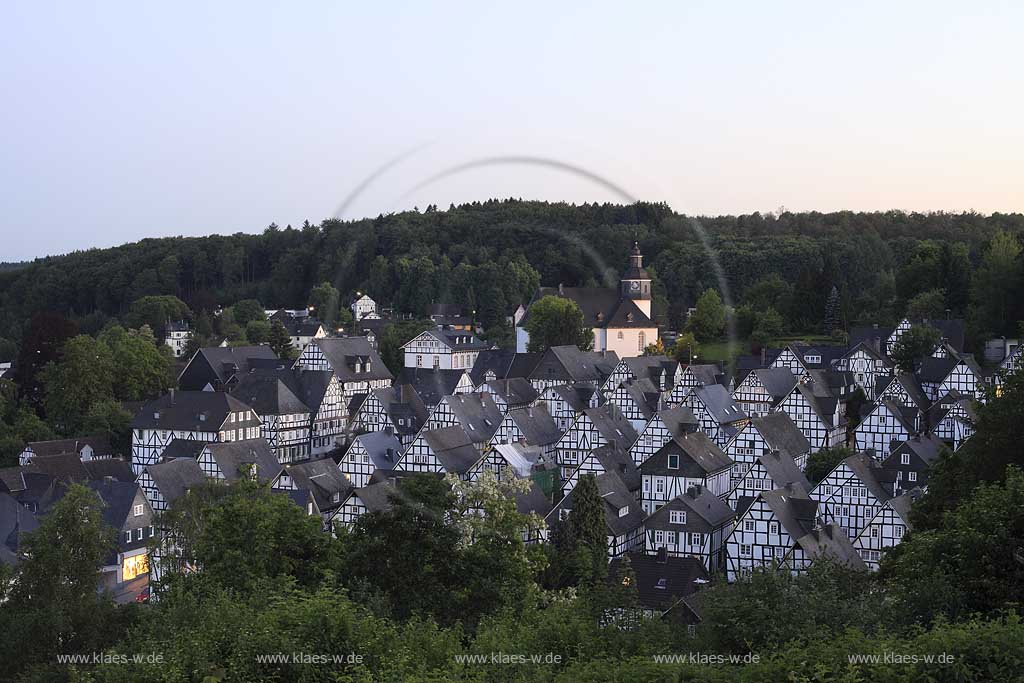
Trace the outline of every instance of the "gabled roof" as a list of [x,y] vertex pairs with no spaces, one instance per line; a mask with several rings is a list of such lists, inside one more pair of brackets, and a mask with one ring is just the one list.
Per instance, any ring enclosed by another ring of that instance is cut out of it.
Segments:
[[552,347],[547,350],[530,375],[530,379],[548,381],[552,380],[563,381],[567,383],[586,382],[599,385],[610,375],[619,360],[615,352],[584,352],[574,345]]
[[[427,335],[432,337],[448,348],[454,351],[468,351],[477,350],[481,351],[489,348],[489,344],[481,340],[471,333],[466,331],[449,329],[441,329],[436,328],[429,329],[416,336],[414,340],[420,336]],[[404,344],[401,348],[406,348],[413,340]]]
[[872,326],[867,326],[853,327],[850,332],[849,343],[851,349],[863,344],[880,351],[885,343],[892,334],[895,328],[890,327],[879,327],[877,324]]
[[[133,429],[149,429],[212,432],[218,431],[231,412],[248,412],[250,407],[231,395],[218,391],[173,391],[145,404],[132,423]],[[242,426],[260,426],[260,420],[256,418],[238,424]]]
[[372,390],[372,394],[380,403],[389,419],[396,434],[409,435],[416,434],[428,418],[429,412],[420,397],[410,385],[397,385],[390,387]]
[[884,465],[894,461],[904,452],[908,452],[918,456],[926,465],[932,465],[937,461],[946,445],[943,441],[933,434],[917,435],[898,446],[886,460]]
[[401,443],[395,435],[384,431],[362,434],[353,438],[353,445],[358,441],[370,457],[375,469],[388,471],[393,470],[395,464],[400,456],[402,449]]
[[756,428],[770,448],[776,449],[792,458],[796,458],[810,451],[810,442],[786,412],[778,411],[752,420],[752,426]]
[[626,488],[632,491],[638,491],[642,483],[641,475],[634,462],[627,451],[620,447],[616,447],[610,444],[606,444],[592,450],[590,455],[598,460],[605,472],[615,472],[621,479]]
[[875,498],[882,502],[892,498],[891,487],[886,486],[885,482],[893,479],[892,473],[884,469],[867,453],[857,453],[842,461],[853,473],[869,490]]
[[[649,516],[645,522],[648,529],[671,529],[675,526],[670,523],[672,509],[687,511],[687,528],[695,531],[700,528],[705,533],[724,526],[734,519],[736,514],[727,503],[712,493],[705,487],[689,487],[686,493],[672,499]],[[695,520],[690,518],[691,513],[700,523],[694,524]]]
[[224,476],[226,481],[231,482],[242,478],[244,470],[252,466],[256,466],[256,473],[259,481],[271,481],[279,475],[283,468],[274,455],[265,439],[261,438],[207,444],[205,449],[217,464]]
[[[597,475],[596,481],[599,493],[605,503],[605,518],[608,529],[614,536],[621,536],[637,528],[643,521],[645,514],[635,497],[618,473],[613,471]],[[627,514],[621,516],[618,511],[623,508],[627,508]],[[571,491],[566,498],[573,496]]]
[[[269,346],[259,345],[246,346],[206,347],[198,349],[179,376],[179,381],[189,372],[189,368],[195,364],[200,365],[205,362],[221,384],[226,385],[233,375],[247,373],[251,367],[258,365],[260,360],[271,363],[275,362],[283,363]],[[203,386],[192,386],[188,387],[182,386],[187,389],[201,390]]]
[[7,493],[0,492],[0,564],[14,565],[19,561],[18,553],[22,535],[38,528],[39,524],[36,516]]
[[442,369],[402,368],[396,384],[401,385],[408,385],[415,391],[424,405],[430,407],[438,405],[443,398],[453,394],[463,375],[468,373],[463,369]]
[[191,488],[200,485],[206,481],[206,477],[197,461],[190,458],[178,458],[148,465],[143,470],[148,473],[157,489],[168,505],[185,493]]
[[112,453],[108,437],[100,435],[93,435],[66,439],[43,441],[28,442],[26,447],[31,449],[34,455],[39,456],[55,455],[71,453],[79,455],[87,444],[98,456],[108,455]]
[[628,380],[618,387],[624,390],[647,421],[654,417],[661,403],[661,394],[657,387],[648,379]]
[[312,409],[300,398],[292,388],[296,384],[291,370],[262,370],[252,370],[248,374],[240,376],[237,385],[231,390],[231,394],[245,403],[262,416],[311,413]]
[[[546,296],[554,296],[573,300],[579,307],[583,315],[584,323],[594,328],[643,327],[648,328],[656,326],[650,319],[631,299],[622,298],[618,289],[599,287],[563,287],[541,287],[535,295],[534,301]],[[529,308],[517,326],[524,327],[529,318],[530,311]]]
[[797,484],[770,491],[765,491],[760,494],[762,498],[766,503],[782,526],[793,539],[801,538],[811,531],[815,525],[817,510],[817,502],[808,497],[806,490]]
[[559,385],[548,389],[568,404],[573,411],[581,412],[588,408],[590,400],[598,390],[594,386],[587,384],[569,384],[565,385]]
[[359,498],[368,513],[385,512],[391,509],[394,505],[394,499],[402,497],[401,491],[388,481],[382,481],[360,488],[354,489],[351,493]]
[[135,476],[129,462],[120,458],[102,458],[87,461],[83,463],[88,473],[90,480],[102,480],[106,478],[111,478],[118,481],[130,482],[135,481]]
[[866,570],[866,565],[842,528],[836,524],[828,524],[810,531],[806,534],[796,539],[796,544],[802,548],[808,558],[815,560],[822,558],[828,558],[852,568]]
[[951,355],[940,358],[930,356],[922,360],[918,369],[917,375],[921,381],[938,384],[945,380],[953,369],[959,364],[960,359]]
[[[628,555],[630,564],[636,583],[638,604],[644,608],[664,612],[670,609],[688,596],[692,596],[704,584],[709,582],[710,578],[702,562],[694,557],[659,556],[646,554],[640,551],[631,551]],[[617,567],[623,562],[622,558],[614,558],[609,569],[609,581],[613,580],[617,573]]]
[[[334,337],[313,339],[310,343],[318,346],[338,379],[343,382],[359,382],[377,380],[392,380],[393,376],[367,338],[358,337]],[[370,371],[364,369],[369,360]],[[360,367],[360,372],[355,371],[357,363]]]
[[508,405],[515,405],[534,402],[538,397],[538,392],[529,381],[521,377],[506,379],[497,379],[485,384],[490,392],[504,400]]
[[161,455],[162,459],[167,460],[184,457],[197,459],[208,441],[173,438],[164,449]]
[[[643,475],[659,475],[695,478],[700,478],[717,473],[732,466],[734,461],[703,432],[699,431],[675,436],[664,445],[641,465],[640,470]],[[680,467],[676,469],[668,467],[668,455],[680,455]]]
[[73,453],[64,453],[64,454],[33,457],[31,463],[27,467],[37,472],[44,473],[53,479],[65,484],[88,481],[90,477],[88,471],[77,454]]
[[616,405],[610,403],[596,408],[588,408],[583,411],[602,437],[606,443],[613,443],[623,448],[628,448],[635,442],[638,436],[633,426]]
[[765,470],[776,488],[791,484],[799,485],[803,490],[810,490],[811,486],[800,467],[798,467],[791,455],[781,453],[777,451],[772,451],[767,454],[758,456],[757,460]]
[[489,441],[493,436],[502,422],[503,414],[489,394],[473,393],[447,395],[443,400],[447,405],[473,443],[481,443]]
[[659,411],[657,415],[671,435],[676,435],[694,431],[699,427],[699,422],[690,408],[684,405],[679,405],[672,408]]
[[747,414],[733,399],[722,385],[716,384],[696,386],[691,393],[691,397],[698,399],[702,402],[709,412],[710,416],[719,424],[728,424],[747,419]]
[[917,408],[922,410],[928,406],[929,401],[922,388],[916,376],[912,374],[900,372],[891,377],[879,377],[876,383],[876,395],[880,395],[894,383],[899,384]]
[[507,379],[515,377],[527,378],[540,360],[543,354],[539,353],[517,353],[510,350],[500,349],[486,349],[479,352],[469,375],[475,387],[485,381],[488,371],[493,372],[496,379]]
[[537,446],[544,446],[557,442],[562,434],[549,412],[546,404],[540,404],[523,409],[511,410],[508,414],[523,435],[523,439],[526,444]]
[[473,440],[461,426],[456,425],[440,429],[428,430],[422,433],[424,438],[439,461],[447,472],[461,475],[467,472],[480,461],[483,456],[473,444]]
[[[318,460],[314,460],[287,465],[284,468],[297,487],[308,490],[313,496],[318,508],[322,513],[340,506],[347,497],[352,488],[350,482],[341,472],[332,458],[324,458]],[[334,494],[338,494],[338,502],[334,501]]]
[[532,513],[544,518],[554,507],[550,498],[544,493],[542,488],[536,481],[532,481],[529,489],[523,493],[517,493],[515,496],[516,510],[521,514],[528,514]]
[[720,366],[716,364],[690,364],[683,369],[683,373],[690,373],[696,378],[700,386],[707,386],[721,384],[725,379]]
[[783,399],[790,393],[797,382],[797,378],[788,368],[756,368],[750,373],[755,375],[769,394],[777,401]]

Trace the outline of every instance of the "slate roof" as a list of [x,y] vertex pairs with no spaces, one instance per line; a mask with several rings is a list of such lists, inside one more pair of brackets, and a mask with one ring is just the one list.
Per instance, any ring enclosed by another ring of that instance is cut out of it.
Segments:
[[486,380],[486,375],[488,370],[492,371],[497,379],[508,379],[516,377],[527,379],[540,360],[543,354],[539,353],[516,353],[510,350],[500,349],[484,349],[478,354],[469,375],[474,386],[478,386]]
[[802,548],[808,558],[814,560],[826,557],[852,568],[866,570],[866,565],[842,528],[836,524],[829,524],[817,529],[813,529],[803,536],[796,539],[796,544]]
[[[420,337],[423,334],[428,334],[437,340],[446,347],[455,351],[470,351],[475,350],[482,351],[491,347],[488,343],[481,340],[471,333],[467,331],[441,328],[441,329],[434,328],[427,330],[416,337]],[[403,349],[411,343],[411,340],[401,347]]]
[[34,455],[39,456],[55,455],[71,453],[80,454],[83,448],[88,445],[92,448],[96,455],[101,456],[110,455],[112,451],[108,438],[101,435],[93,435],[66,439],[43,441],[27,442],[27,448],[31,448]]
[[919,381],[913,374],[900,372],[891,377],[880,377],[876,383],[876,395],[880,395],[889,387],[892,382],[897,382],[903,389],[918,408],[923,410],[929,404],[929,400],[922,389]]
[[208,442],[206,441],[175,438],[170,441],[163,451],[161,457],[165,460],[184,457],[197,459]]
[[918,369],[917,374],[921,381],[938,384],[942,382],[959,363],[959,359],[953,356],[948,356],[941,358],[930,356],[921,361]]
[[698,386],[694,388],[691,395],[701,401],[707,409],[714,420],[720,425],[733,423],[747,418],[747,414],[733,399],[723,385],[714,384]]
[[424,405],[431,408],[437,406],[444,397],[453,394],[462,376],[467,372],[463,369],[441,369],[403,368],[395,384],[411,386]]
[[916,455],[927,465],[932,465],[938,460],[943,450],[947,446],[944,442],[933,434],[927,434],[925,435],[917,435],[900,445],[886,460],[893,460],[903,453],[908,451]]
[[724,380],[724,376],[721,367],[716,364],[689,364],[683,370],[684,373],[688,371],[696,378],[700,386],[708,386],[721,384]]
[[669,409],[662,410],[657,413],[665,426],[673,436],[689,432],[696,431],[699,427],[699,422],[690,408],[684,405],[680,405]]
[[526,444],[541,446],[552,444],[559,440],[562,434],[554,420],[551,416],[545,403],[522,409],[512,410],[508,414],[522,433]]
[[817,502],[808,497],[806,490],[798,485],[793,485],[770,491],[765,491],[760,494],[788,534],[794,539],[801,538],[811,531],[815,524],[817,512]]
[[[318,346],[335,374],[341,382],[359,382],[383,379],[392,380],[393,376],[371,345],[366,337],[330,337],[314,339],[310,342]],[[357,361],[361,364],[365,364],[368,359],[370,363],[370,371],[355,372],[355,365]]]
[[892,498],[891,487],[887,487],[884,482],[892,479],[891,472],[884,470],[868,453],[857,453],[842,461],[881,503]]
[[[693,594],[705,583],[709,582],[710,578],[701,561],[692,557],[659,556],[646,554],[641,551],[631,551],[628,556],[636,583],[638,602],[643,608],[664,612],[670,609],[684,598]],[[616,576],[618,566],[624,561],[620,558],[614,558],[609,569],[609,582]]]
[[64,453],[64,454],[33,457],[31,464],[27,466],[37,472],[43,473],[62,483],[68,484],[78,482],[87,482],[90,478],[89,472],[77,454],[73,453]]
[[509,405],[518,405],[535,402],[539,395],[537,391],[529,381],[521,377],[507,379],[497,379],[486,384],[486,388],[495,395],[500,397]]
[[[579,307],[583,315],[584,323],[594,328],[644,327],[648,328],[656,326],[645,313],[631,299],[622,298],[617,288],[591,287],[540,287],[533,300],[538,300],[545,296],[554,296],[573,300]],[[530,312],[529,307],[526,313],[517,326],[524,327],[529,318]]]
[[[605,503],[605,514],[606,524],[610,532],[616,536],[622,536],[637,528],[644,520],[645,515],[639,503],[618,473],[614,472],[606,472],[597,476],[596,481],[600,495]],[[618,510],[625,506],[628,510],[626,515],[620,516]],[[566,498],[573,496],[571,491]]]
[[569,405],[571,409],[577,412],[581,412],[588,408],[590,400],[597,391],[594,386],[587,384],[569,384],[556,386],[551,388],[552,391]]
[[811,486],[801,468],[797,466],[791,455],[773,451],[756,457],[758,461],[766,471],[775,487],[782,487],[788,484],[797,484],[805,490],[810,490]]
[[[289,465],[285,465],[285,470],[297,487],[310,491],[320,511],[325,513],[340,506],[347,497],[352,488],[350,482],[341,472],[332,458],[324,458]],[[338,502],[333,501],[334,494],[338,494]]]
[[810,452],[810,444],[807,438],[786,413],[779,411],[752,420],[752,426],[756,428],[770,448],[776,449],[792,458],[796,458]]
[[277,369],[269,370],[262,369],[253,371],[240,377],[236,386],[231,390],[231,394],[252,408],[260,416],[297,414],[307,414],[312,412],[311,408],[297,395],[290,385],[295,384],[291,370]]
[[473,443],[483,443],[489,441],[493,436],[502,422],[503,414],[489,394],[474,393],[456,394],[445,397],[444,401]]
[[[703,432],[699,431],[675,436],[642,464],[639,471],[644,475],[651,475],[699,478],[714,474],[732,466],[734,461]],[[668,455],[680,455],[680,468],[671,470],[668,465]]]
[[256,466],[258,480],[264,482],[273,480],[280,474],[283,468],[274,455],[265,439],[261,438],[251,439],[219,443],[208,443],[205,448],[210,454],[224,475],[226,481],[232,482],[242,478],[242,469],[252,465]]
[[473,444],[473,440],[461,426],[456,425],[444,428],[424,431],[423,436],[429,446],[444,468],[446,472],[463,475],[482,459],[482,455]]
[[[176,391],[164,395],[145,404],[132,422],[132,429],[147,429],[216,432],[227,418],[230,412],[246,412],[251,408],[231,395],[218,391]],[[258,426],[262,423],[258,419],[235,424],[239,427]]]
[[[201,363],[200,358],[205,359],[216,378],[222,385],[226,385],[233,375],[246,373],[261,360],[272,363],[283,363],[269,346],[258,345],[249,346],[205,347],[198,349],[195,355],[189,361],[179,377],[179,382],[189,371],[189,367],[194,363]],[[202,386],[186,386],[182,384],[183,389],[202,390]]]
[[687,531],[709,533],[713,530],[725,526],[737,515],[727,503],[712,493],[705,487],[690,487],[685,494],[675,497],[649,516],[644,523],[647,529],[660,529],[669,530],[679,528],[679,524],[670,524],[671,510],[682,510],[687,512]]
[[398,385],[391,387],[376,389],[371,392],[382,405],[395,433],[403,435],[412,435],[417,433],[428,418],[429,412],[420,397],[410,385]]
[[895,329],[891,327],[881,327],[874,325],[872,326],[863,326],[851,328],[849,339],[849,345],[851,349],[863,344],[879,351]]
[[363,434],[354,437],[353,444],[358,441],[366,451],[376,469],[389,471],[393,469],[402,451],[402,446],[397,437],[387,432],[382,431]]
[[391,509],[394,505],[393,498],[402,496],[399,490],[389,482],[385,481],[372,484],[365,487],[354,489],[353,494],[358,496],[368,513],[377,512],[385,512]]
[[[86,482],[86,486],[95,492],[103,502],[102,518],[105,523],[117,530],[124,529],[129,516],[133,516],[133,504],[141,488],[134,482],[127,482],[102,480]],[[134,540],[126,544],[119,533],[118,544],[122,551],[146,546],[146,539]],[[115,550],[107,559],[107,565],[116,563],[117,551]]]
[[605,472],[614,472],[619,476],[627,489],[634,492],[640,489],[642,482],[641,475],[628,451],[610,444],[606,444],[592,450],[588,457],[592,456],[597,459]]
[[534,480],[527,492],[515,494],[515,499],[517,511],[521,514],[527,514],[534,513],[543,519],[554,507],[549,497],[545,495],[539,484]]
[[190,488],[198,486],[206,481],[206,477],[196,460],[189,458],[180,458],[147,465],[144,471],[148,472],[155,486],[168,505],[186,493]]
[[87,461],[83,463],[88,474],[90,480],[101,480],[109,477],[115,480],[129,482],[135,481],[135,476],[129,462],[120,458],[104,458]]
[[613,443],[623,448],[627,448],[633,445],[638,437],[635,429],[619,408],[611,403],[595,408],[588,408],[583,411],[588,417],[606,443]]
[[530,379],[548,381],[552,380],[563,381],[567,383],[584,382],[600,385],[613,371],[619,360],[615,352],[584,352],[574,345],[550,347],[544,354],[530,375]]
[[752,371],[768,392],[777,402],[788,396],[796,384],[797,378],[788,368],[757,368]]

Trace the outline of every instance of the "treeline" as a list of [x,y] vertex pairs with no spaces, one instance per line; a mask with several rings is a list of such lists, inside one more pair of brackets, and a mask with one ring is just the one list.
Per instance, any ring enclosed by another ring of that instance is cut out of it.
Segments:
[[[297,228],[270,226],[260,234],[149,239],[109,249],[95,249],[39,259],[25,267],[0,271],[0,338],[18,343],[33,313],[52,310],[73,319],[84,332],[98,332],[109,318],[124,317],[133,302],[145,296],[175,295],[197,314],[253,298],[270,307],[303,307],[311,289],[327,281],[346,297],[363,290],[394,311],[421,316],[431,302],[459,303],[474,311],[485,327],[498,327],[518,304],[526,302],[538,285],[614,285],[626,263],[631,243],[638,239],[655,281],[655,312],[665,324],[679,329],[688,310],[708,288],[728,289],[734,306],[769,300],[780,315],[787,333],[813,333],[822,330],[833,286],[838,294],[838,321],[843,327],[866,322],[892,323],[916,296],[930,294],[926,310],[969,319],[972,336],[1015,333],[1015,321],[1022,318],[1020,239],[1024,222],[1022,214],[795,213],[693,218],[673,213],[665,204],[567,204],[512,200],[495,200],[438,210],[434,207],[355,221],[330,220]],[[724,284],[714,275],[716,259],[724,272]],[[707,234],[709,252],[700,234]]]

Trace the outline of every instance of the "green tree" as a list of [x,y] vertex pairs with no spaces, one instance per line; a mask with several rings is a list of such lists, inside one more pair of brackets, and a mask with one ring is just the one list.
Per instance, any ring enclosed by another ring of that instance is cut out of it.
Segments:
[[59,361],[49,364],[40,374],[45,393],[44,406],[47,418],[61,433],[70,436],[78,434],[84,426],[86,416],[94,403],[114,398],[115,359],[108,346],[86,335],[77,335],[65,344]]
[[138,401],[154,398],[173,385],[172,370],[172,358],[168,347],[157,343],[150,328],[144,325],[140,330],[127,331],[117,325],[109,325],[99,334],[98,341],[108,348],[114,361],[113,391],[116,398],[125,401]]
[[971,298],[976,319],[975,324],[980,330],[993,334],[1004,334],[1010,332],[1011,323],[1016,319],[1013,315],[1014,306],[1019,306],[1022,275],[1021,255],[1022,251],[1018,237],[1001,229],[993,237],[982,257],[982,261],[972,279]]
[[890,351],[890,356],[900,371],[910,373],[916,372],[920,362],[931,354],[941,339],[940,333],[935,328],[925,325],[916,325],[902,333]]
[[698,341],[704,342],[716,340],[721,337],[724,332],[726,323],[726,313],[720,297],[717,291],[713,289],[707,289],[701,295],[696,304],[694,312],[690,316],[687,325],[687,329],[692,332]]
[[250,321],[266,321],[266,315],[260,302],[254,299],[247,299],[236,302],[230,309],[235,323],[236,323],[244,328]]
[[824,327],[824,335],[831,336],[836,330],[841,328],[841,301],[839,291],[834,284],[826,301]]
[[32,316],[24,336],[15,369],[15,381],[20,389],[23,399],[34,408],[42,407],[45,392],[40,376],[43,369],[48,365],[58,360],[66,342],[77,334],[77,326],[58,313],[42,312]]
[[124,321],[131,327],[136,329],[148,324],[152,330],[163,330],[169,321],[191,320],[192,314],[187,304],[175,296],[171,295],[149,295],[140,298],[132,302]]
[[23,537],[21,548],[23,558],[14,575],[7,602],[0,610],[4,636],[0,641],[1,660],[6,663],[5,677],[12,676],[22,667],[40,666],[44,670],[55,668],[55,655],[98,652],[104,649],[123,633],[119,628],[123,623],[109,595],[99,592],[100,570],[115,547],[115,530],[103,521],[103,501],[94,493],[81,485],[73,485],[40,521],[40,526]]
[[262,344],[268,342],[272,332],[272,325],[267,319],[250,320],[245,326],[245,333],[246,341],[251,344]]
[[269,334],[266,340],[275,353],[279,358],[291,360],[297,357],[297,351],[292,344],[291,338],[287,330],[280,320],[274,320],[271,326]]
[[944,290],[936,288],[922,292],[911,299],[907,306],[906,317],[913,321],[919,320],[940,319],[944,317],[946,305],[946,296]]
[[770,307],[757,316],[756,322],[751,334],[751,340],[756,346],[761,347],[767,346],[774,339],[778,338],[783,333],[783,319],[774,308]]
[[845,447],[834,447],[821,449],[809,455],[805,469],[805,476],[813,486],[822,480],[843,460],[854,455],[854,451]]
[[313,288],[309,295],[309,305],[312,311],[327,328],[334,328],[338,321],[340,295],[338,290],[329,282],[325,281]]
[[607,573],[607,528],[604,510],[604,501],[600,495],[596,478],[592,475],[582,475],[572,491],[572,505],[567,520],[568,541],[565,546],[565,560],[569,565],[569,573],[574,583],[582,583],[592,585],[605,580]]
[[692,332],[687,331],[679,334],[677,338],[673,351],[673,358],[679,362],[688,364],[698,359],[700,350],[700,346]]
[[593,330],[584,320],[583,314],[576,303],[570,299],[548,295],[534,302],[529,308],[525,328],[529,336],[528,350],[532,352],[545,351],[552,346],[571,345],[576,346],[583,350],[593,349]]

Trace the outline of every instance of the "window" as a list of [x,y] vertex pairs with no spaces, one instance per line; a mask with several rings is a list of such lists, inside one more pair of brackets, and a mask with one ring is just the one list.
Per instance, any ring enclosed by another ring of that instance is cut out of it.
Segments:
[[416,367],[422,367],[422,363],[423,359],[422,355],[417,355],[416,358]]
[[878,538],[879,534],[879,530],[877,526],[872,526],[870,532],[870,537],[873,538]]
[[656,493],[664,493],[665,483],[664,478],[657,478],[655,483],[656,485]]
[[624,335],[622,331],[619,331],[617,334],[617,339],[621,340],[624,339]]
[[752,549],[751,545],[747,544],[740,544],[740,555],[744,557],[748,557],[752,555]]
[[915,471],[910,471],[908,474],[908,480],[912,482],[916,482],[917,480],[917,472]]
[[133,505],[133,515],[137,517],[138,516],[142,516],[144,511],[144,505],[140,504]]
[[677,532],[673,531],[665,531],[666,544],[671,546],[675,546],[677,542]]
[[618,515],[620,518],[627,516],[629,512],[629,508],[628,506],[624,506],[618,509]]
[[664,532],[661,530],[655,530],[655,542],[659,547],[664,544]]
[[777,559],[782,559],[782,558],[784,554],[784,548],[780,547],[775,547],[774,550],[774,557]]
[[140,527],[136,529],[136,540],[140,542],[143,538],[143,529],[144,528]]
[[751,532],[755,531],[755,522],[752,520],[744,520],[744,532]]
[[130,543],[132,540],[132,534],[131,530],[127,530],[126,532],[125,530],[125,543]]
[[670,523],[673,524],[685,525],[687,520],[685,511],[671,510],[670,513]]
[[901,454],[901,464],[904,465],[909,465],[911,457],[909,453],[903,453],[905,454]]
[[894,533],[896,538],[902,538],[904,531],[904,527],[901,525],[896,525],[894,528]]
[[679,469],[679,454],[668,454],[668,469]]
[[702,539],[700,533],[690,533],[690,545],[698,546],[702,545]]
[[564,509],[564,508],[559,510],[559,520],[564,521],[568,519],[570,513],[570,509]]
[[638,335],[638,351],[643,352],[646,346],[646,335],[642,330]]
[[777,522],[771,522],[769,526],[769,532],[772,534],[778,534],[779,532],[779,526]]

